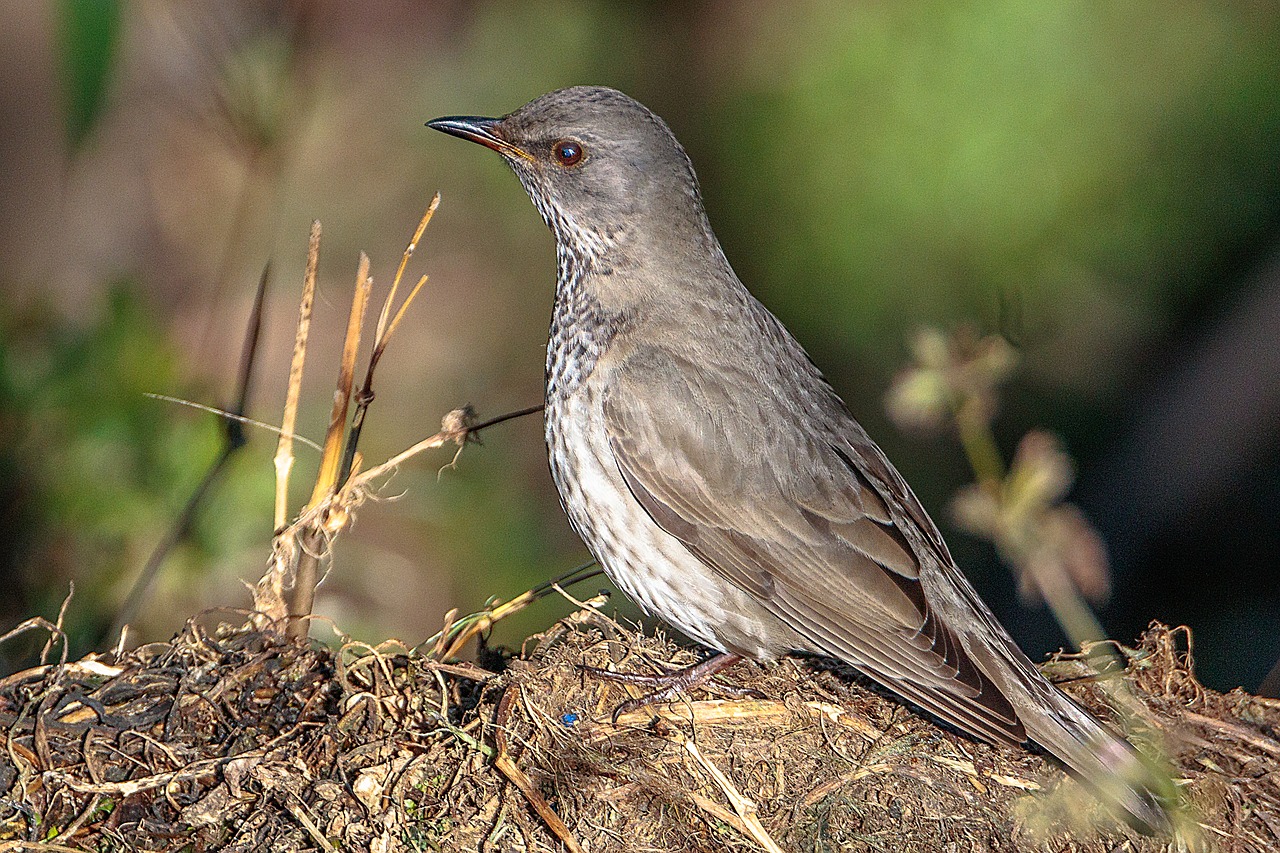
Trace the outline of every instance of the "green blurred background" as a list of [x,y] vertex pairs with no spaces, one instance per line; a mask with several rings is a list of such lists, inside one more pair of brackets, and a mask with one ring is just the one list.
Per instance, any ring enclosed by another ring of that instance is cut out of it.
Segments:
[[[499,159],[422,128],[438,114],[500,114],[549,89],[579,83],[616,85],[666,117],[698,167],[711,219],[741,277],[795,332],[946,528],[947,498],[969,477],[958,445],[946,436],[902,435],[883,415],[883,396],[920,325],[1002,332],[1021,350],[1023,368],[1005,393],[996,431],[1006,453],[1036,424],[1061,433],[1081,467],[1075,498],[1112,548],[1114,593],[1101,618],[1117,638],[1130,639],[1152,618],[1192,626],[1202,675],[1211,686],[1256,688],[1280,655],[1280,23],[1274,3],[1173,0],[1111,4],[884,2],[145,2],[8,0],[0,30],[0,533],[0,631],[36,614],[53,618],[73,579],[77,590],[67,617],[75,653],[98,645],[128,589],[219,447],[214,417],[144,396],[152,392],[226,405],[254,286],[267,259],[275,270],[251,415],[278,424],[310,220],[322,219],[326,236],[301,431],[321,437],[358,250],[368,250],[383,288],[433,191],[445,198],[412,267],[432,278],[383,364],[361,449],[375,462],[436,430],[441,413],[470,401],[484,417],[538,402],[554,271],[552,239]],[[586,553],[563,520],[546,469],[539,419],[528,418],[494,429],[438,477],[446,453],[407,465],[338,545],[316,609],[359,638],[422,641],[451,606],[471,611],[582,563]],[[255,430],[163,571],[137,623],[139,639],[164,638],[203,607],[248,604],[243,585],[264,569],[271,531],[274,435]],[[955,555],[1033,657],[1065,642],[1043,610],[1021,604],[991,548],[948,530]],[[570,609],[557,599],[498,626],[495,641],[515,644]],[[294,507],[304,499],[315,456],[300,447]],[[7,670],[39,645],[32,639],[0,647]]]

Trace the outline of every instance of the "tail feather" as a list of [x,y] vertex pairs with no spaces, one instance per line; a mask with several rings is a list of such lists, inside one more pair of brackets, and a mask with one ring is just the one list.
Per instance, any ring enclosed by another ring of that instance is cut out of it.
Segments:
[[1030,737],[1066,766],[1069,772],[1101,797],[1121,810],[1121,817],[1137,829],[1150,834],[1168,835],[1173,831],[1168,811],[1176,799],[1171,780],[1126,740],[1111,730],[1094,716],[1056,688],[1046,684],[1054,692],[1051,704],[1057,714],[1027,714],[1024,723]]

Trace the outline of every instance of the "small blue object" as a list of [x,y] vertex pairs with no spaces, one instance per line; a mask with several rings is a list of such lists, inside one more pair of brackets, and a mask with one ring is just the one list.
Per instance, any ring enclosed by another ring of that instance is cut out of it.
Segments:
[[578,722],[579,716],[575,713],[569,712],[561,715],[560,722],[566,727],[573,727]]

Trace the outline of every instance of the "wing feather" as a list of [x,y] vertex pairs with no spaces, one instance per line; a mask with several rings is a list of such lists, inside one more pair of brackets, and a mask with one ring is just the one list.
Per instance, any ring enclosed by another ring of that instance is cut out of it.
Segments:
[[962,642],[930,604],[920,580],[921,563],[951,560],[926,514],[897,474],[846,413],[853,440],[843,441],[839,428],[823,437],[792,428],[769,436],[761,407],[773,401],[734,399],[687,378],[698,374],[693,365],[665,363],[651,355],[631,368],[617,367],[603,400],[605,430],[616,464],[629,489],[653,520],[708,567],[757,599],[765,608],[812,644],[810,651],[836,656],[956,727],[992,742],[1023,742],[1027,736],[1010,703],[968,655]]

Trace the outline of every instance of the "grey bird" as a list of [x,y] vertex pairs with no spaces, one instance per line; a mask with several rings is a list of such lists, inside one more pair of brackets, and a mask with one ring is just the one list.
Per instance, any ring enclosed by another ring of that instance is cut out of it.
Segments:
[[545,94],[502,118],[457,116],[434,119],[427,126],[493,148],[511,166],[555,236],[558,272],[546,366],[545,426],[551,471],[568,519],[614,583],[642,607],[720,654],[671,680],[671,688],[683,688],[742,657],[767,661],[795,651],[837,658],[956,728],[992,744],[1021,745],[1033,740],[1120,809],[1127,821],[1147,831],[1168,832],[1167,787],[1132,746],[1043,677],[996,619],[956,565],[940,533],[906,482],[856,420],[786,328],[739,282],[709,224],[691,162],[665,122],[634,99],[606,87],[574,87]]

